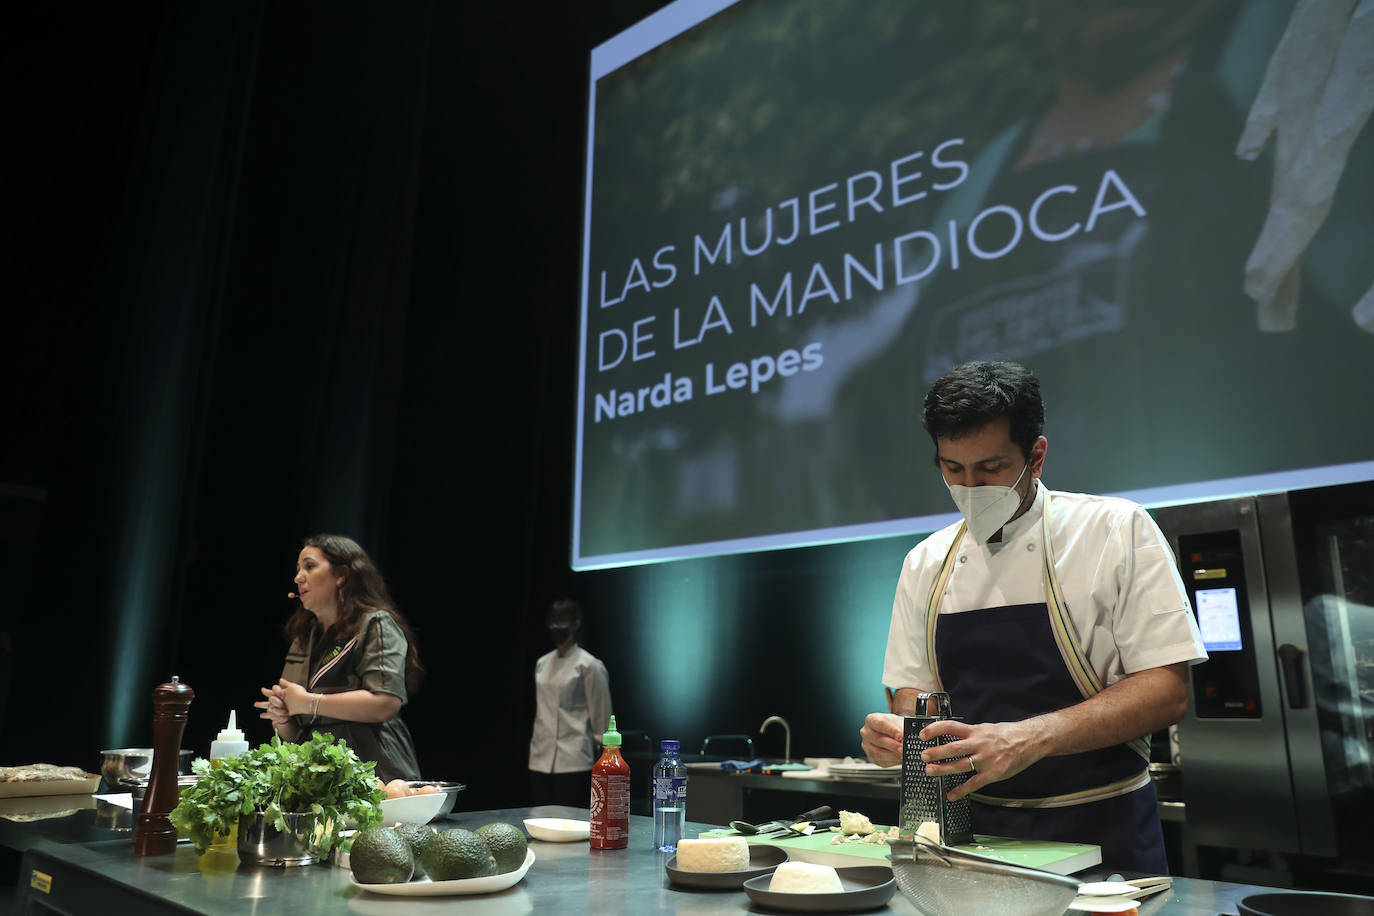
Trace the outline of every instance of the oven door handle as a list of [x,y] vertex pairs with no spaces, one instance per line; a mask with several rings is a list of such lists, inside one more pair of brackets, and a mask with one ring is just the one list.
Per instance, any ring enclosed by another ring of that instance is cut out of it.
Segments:
[[1303,664],[1304,651],[1293,644],[1285,643],[1277,649],[1283,674],[1288,705],[1291,709],[1305,709],[1307,705]]

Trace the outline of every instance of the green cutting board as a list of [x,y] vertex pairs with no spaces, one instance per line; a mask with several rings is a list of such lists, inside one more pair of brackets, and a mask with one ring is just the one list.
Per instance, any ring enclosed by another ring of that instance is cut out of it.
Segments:
[[[955,848],[1016,865],[1067,875],[1102,863],[1099,846],[1051,841],[1027,840],[975,835],[975,843]],[[749,843],[773,845],[786,849],[791,859],[836,867],[878,864],[887,864],[888,846],[866,843],[831,843],[836,834],[827,831],[806,837],[794,837],[783,839],[747,837]],[[732,830],[716,830],[700,834],[704,836],[725,836],[738,835]]]

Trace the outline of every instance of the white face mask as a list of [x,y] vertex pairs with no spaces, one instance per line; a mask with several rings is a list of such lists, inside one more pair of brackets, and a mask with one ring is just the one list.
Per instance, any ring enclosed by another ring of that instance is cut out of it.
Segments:
[[1022,497],[1015,489],[1026,472],[1027,464],[1012,487],[989,485],[972,487],[956,484],[947,484],[953,501],[965,519],[969,533],[978,544],[983,544],[1008,522],[1020,504]]

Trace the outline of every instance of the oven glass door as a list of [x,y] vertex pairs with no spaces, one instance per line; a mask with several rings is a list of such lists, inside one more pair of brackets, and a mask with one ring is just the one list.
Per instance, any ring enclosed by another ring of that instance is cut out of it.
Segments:
[[1341,855],[1374,862],[1374,845],[1368,842],[1369,823],[1374,822],[1374,482],[1290,493],[1290,501],[1308,641],[1308,658],[1321,733],[1323,756]]

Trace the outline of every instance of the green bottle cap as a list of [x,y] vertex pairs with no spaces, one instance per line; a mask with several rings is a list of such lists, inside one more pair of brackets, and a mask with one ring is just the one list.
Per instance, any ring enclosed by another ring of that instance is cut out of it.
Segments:
[[622,736],[616,729],[616,723],[615,716],[611,715],[607,730],[603,735],[603,746],[608,747],[620,747],[622,742]]

